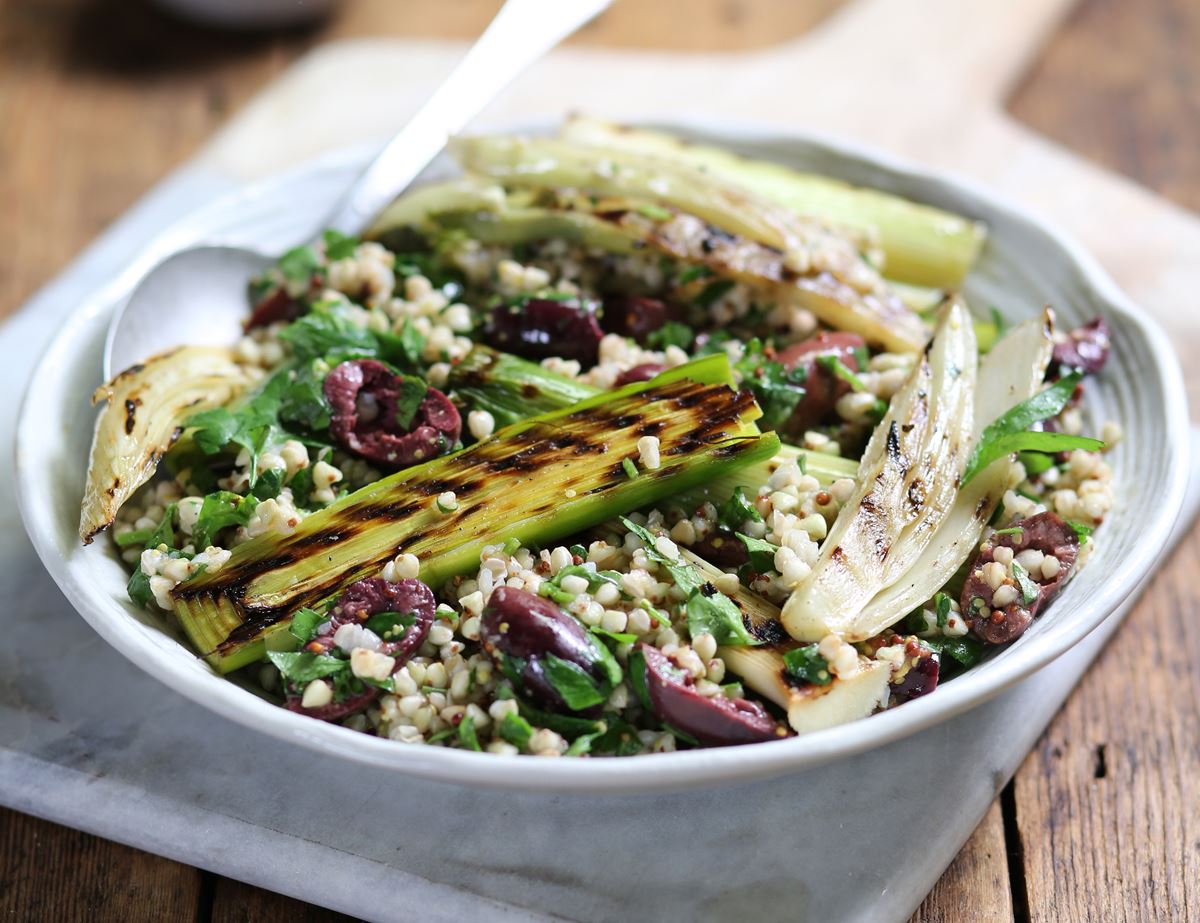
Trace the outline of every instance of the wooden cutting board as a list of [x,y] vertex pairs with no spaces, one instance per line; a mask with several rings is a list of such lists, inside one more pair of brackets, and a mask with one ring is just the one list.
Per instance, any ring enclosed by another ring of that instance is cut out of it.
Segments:
[[[820,132],[851,138],[931,167],[979,180],[1066,228],[1095,255],[1123,287],[1166,326],[1184,354],[1200,346],[1200,312],[1186,310],[1200,290],[1200,219],[1036,135],[1007,117],[1000,104],[1046,36],[1072,5],[1072,0],[857,0],[802,37],[764,51],[691,54],[568,47],[555,52],[517,81],[477,122],[479,128],[577,111],[616,118],[698,117]],[[401,127],[463,53],[462,44],[362,38],[324,45],[304,58],[248,106],[210,144],[200,157],[211,168],[249,179],[347,143],[381,139]],[[1193,407],[1200,407],[1200,377],[1189,381]]]

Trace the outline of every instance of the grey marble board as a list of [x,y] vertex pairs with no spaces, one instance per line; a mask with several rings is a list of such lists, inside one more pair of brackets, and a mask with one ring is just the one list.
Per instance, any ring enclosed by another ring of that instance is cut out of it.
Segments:
[[[842,762],[767,782],[658,796],[588,797],[513,795],[420,781],[343,762],[261,736],[217,717],[154,681],[110,648],[74,613],[41,569],[18,521],[8,454],[0,458],[0,583],[6,643],[0,651],[0,802],[14,808],[367,919],[485,920],[718,920],[752,909],[757,920],[905,921],[962,845],[1120,620],[1114,617],[1061,660],[978,709],[911,738]],[[34,358],[68,312],[169,222],[230,189],[231,180],[187,166],[152,192],[0,329],[0,381],[9,396],[24,391]],[[15,401],[0,405],[0,433],[11,446]],[[1183,523],[1190,523],[1197,501],[1195,483]]]

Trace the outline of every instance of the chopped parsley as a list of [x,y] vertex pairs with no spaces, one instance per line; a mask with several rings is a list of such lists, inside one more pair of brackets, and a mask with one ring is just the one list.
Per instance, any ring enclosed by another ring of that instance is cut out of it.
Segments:
[[783,656],[785,673],[790,677],[801,682],[817,685],[827,685],[833,681],[827,660],[819,654],[817,643],[811,643],[788,651]]
[[736,532],[741,529],[746,521],[760,523],[764,520],[751,500],[746,499],[743,486],[736,486],[731,495],[718,509],[718,519],[721,525],[730,530]]
[[1081,377],[1080,373],[1072,372],[1034,396],[1018,404],[986,427],[969,460],[961,480],[962,487],[993,462],[1014,452],[1028,451],[1059,452],[1073,449],[1098,450],[1105,446],[1102,441],[1085,437],[1053,432],[1028,432],[1029,426],[1057,415],[1064,409],[1071,398]]

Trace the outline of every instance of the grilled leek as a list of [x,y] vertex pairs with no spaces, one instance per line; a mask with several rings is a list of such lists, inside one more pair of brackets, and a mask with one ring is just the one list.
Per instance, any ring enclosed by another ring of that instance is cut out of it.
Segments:
[[[601,393],[600,389],[548,370],[533,362],[477,344],[463,360],[451,370],[448,383],[454,393],[473,409],[490,411],[499,425],[507,425],[536,414],[563,408]],[[725,500],[738,485],[760,487],[780,465],[796,460],[825,487],[842,478],[853,478],[858,470],[858,461],[782,444],[779,452],[771,458],[745,467],[685,492],[676,499],[685,506],[702,504],[706,499]]]
[[874,596],[900,579],[927,546],[955,503],[958,483],[970,452],[977,357],[974,327],[962,303],[951,302],[942,313],[938,331],[871,438],[860,463],[856,492],[843,506],[826,539],[810,576],[795,590],[783,609],[782,622],[790,634],[801,641],[818,641],[832,632],[852,641],[865,640],[887,626],[863,615]]
[[577,117],[566,121],[562,137],[579,143],[657,157],[691,165],[730,182],[739,184],[772,202],[838,224],[876,233],[885,255],[884,275],[901,282],[958,290],[979,253],[987,233],[981,224],[927,205],[921,205],[878,190],[856,187],[828,177],[800,172],[782,165],[750,159],[712,146],[687,143],[668,134]]
[[[767,288],[774,297],[793,300],[832,326],[860,333],[868,340],[896,351],[919,350],[928,335],[924,324],[861,256],[854,241],[817,221],[805,219],[740,187],[690,167],[632,153],[595,149],[556,140],[513,137],[461,138],[454,147],[465,168],[510,186],[560,192],[568,190],[614,198],[610,203],[584,194],[563,205],[562,214],[584,215],[590,210],[632,238],[677,258],[697,262],[716,273]],[[485,217],[493,221],[504,221],[502,214]]]
[[538,364],[507,353],[497,351],[485,345],[476,344],[462,361],[452,368],[448,381],[449,387],[469,408],[490,411],[498,426],[505,426],[538,414],[563,408],[597,395],[601,391],[594,387],[548,370]]
[[[739,676],[747,687],[785,710],[792,730],[800,735],[866,717],[888,702],[891,670],[887,664],[860,657],[858,670],[849,677],[835,677],[826,685],[798,684],[788,680],[783,655],[798,644],[790,639],[778,640],[784,633],[779,623],[780,610],[750,591],[740,587],[729,596],[742,612],[752,634],[766,642],[759,646],[722,646],[717,650],[728,669]],[[683,556],[710,579],[720,577],[720,571],[693,553],[685,551]]]
[[[295,610],[320,603],[357,579],[376,572],[397,553],[412,553],[420,559],[420,578],[433,587],[478,565],[482,547],[511,539],[545,544],[777,452],[779,443],[773,435],[759,435],[753,422],[761,412],[750,397],[730,390],[731,373],[725,356],[703,359],[663,375],[509,427],[469,449],[387,477],[306,518],[289,537],[261,536],[238,547],[221,571],[202,574],[174,590],[175,610],[192,643],[224,672],[260,659],[271,645],[287,644],[286,626]],[[627,473],[638,457],[637,439],[650,433],[661,439],[663,463],[658,470]],[[455,494],[456,508],[449,513],[435,500],[449,491]]]
[[181,422],[192,414],[224,404],[246,388],[252,379],[244,367],[235,362],[230,349],[210,347],[182,347],[153,357],[118,374],[114,379],[96,390],[92,403],[107,402],[96,425],[78,533],[86,545],[96,534],[112,524],[119,509],[138,488],[152,477],[159,463],[179,435]]

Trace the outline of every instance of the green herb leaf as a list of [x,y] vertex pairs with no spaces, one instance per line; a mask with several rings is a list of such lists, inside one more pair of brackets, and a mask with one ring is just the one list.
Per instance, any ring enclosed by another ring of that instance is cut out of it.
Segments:
[[541,710],[518,699],[518,705],[521,716],[534,726],[547,728],[571,740],[583,734],[591,734],[603,728],[598,721],[572,716],[561,715]]
[[313,248],[306,246],[300,246],[292,249],[284,253],[277,262],[277,267],[284,277],[290,282],[307,286],[313,274],[321,268],[321,259]]
[[327,262],[333,262],[354,256],[359,241],[356,237],[344,234],[334,229],[324,231],[323,237]]
[[704,308],[709,307],[734,288],[735,282],[728,279],[717,279],[707,284],[693,299],[693,303]]
[[318,306],[282,329],[279,334],[280,338],[292,344],[294,354],[299,361],[306,361],[334,354],[344,359],[376,356],[379,351],[378,341],[370,331],[353,323],[341,305]]
[[500,737],[520,750],[527,750],[533,733],[533,728],[527,720],[518,714],[506,714],[499,724],[498,731]]
[[552,654],[547,654],[542,662],[547,680],[571,710],[578,711],[603,703],[607,697],[607,693],[600,689],[596,681],[578,665],[562,659]]
[[284,469],[273,468],[262,472],[257,479],[251,492],[254,497],[260,501],[277,498],[282,489],[286,473]]
[[1013,574],[1021,594],[1022,604],[1028,605],[1034,602],[1040,595],[1040,586],[1031,579],[1023,566],[1014,561],[1012,565]]
[[737,536],[744,544],[749,555],[751,568],[757,573],[762,574],[775,570],[774,557],[779,547],[763,539],[752,537],[738,531]]
[[952,602],[950,597],[943,592],[939,592],[935,596],[934,600],[935,604],[936,622],[939,628],[945,628],[947,624],[952,611]]
[[406,630],[415,623],[416,617],[414,613],[403,613],[390,611],[376,613],[368,618],[364,626],[382,639],[387,640],[399,640],[406,634]]
[[921,644],[941,655],[950,657],[965,669],[975,666],[982,658],[984,649],[982,643],[968,636],[954,638],[941,637],[937,638],[922,639]]
[[464,749],[481,752],[482,748],[479,743],[475,727],[474,722],[470,715],[464,715],[461,720],[458,727],[458,738],[461,745]]
[[799,681],[819,685],[828,685],[833,680],[828,663],[819,653],[817,643],[812,643],[787,651],[783,656],[785,671],[789,676]]
[[194,526],[192,537],[194,546],[198,549],[203,549],[212,544],[218,532],[230,526],[244,526],[249,522],[259,501],[254,497],[241,495],[228,491],[217,491],[206,496]]
[[299,640],[302,645],[309,642],[315,634],[318,627],[324,622],[328,620],[328,616],[307,607],[298,610],[293,616],[289,628],[289,633]]
[[279,670],[285,680],[296,685],[303,685],[315,679],[327,677],[349,672],[349,661],[324,654],[316,654],[308,652],[291,652],[269,651],[267,655],[269,659]]
[[149,578],[139,567],[131,575],[127,583],[127,593],[132,602],[139,608],[146,608],[154,597],[149,584]]
[[293,477],[290,485],[295,505],[302,508],[308,508],[311,502],[311,498],[314,488],[312,466],[300,469]]
[[994,530],[993,535],[1014,535],[1019,536],[1023,534],[1023,527],[1019,526],[1010,527],[1002,529]]
[[1043,432],[1028,432],[1028,427],[1060,413],[1070,400],[1081,377],[1080,373],[1072,372],[1038,394],[1018,404],[989,425],[984,431],[969,460],[961,480],[963,486],[994,461],[1014,452],[1035,451],[1054,453],[1073,449],[1098,450],[1104,447],[1103,441],[1063,433]]
[[638,635],[631,633],[616,632],[596,627],[592,627],[588,630],[593,634],[603,638],[607,638],[619,644],[634,643],[638,640]]
[[1035,477],[1054,467],[1055,463],[1053,456],[1044,453],[1031,451],[1023,451],[1018,454],[1018,459],[1026,469],[1027,476]]
[[699,279],[706,278],[714,274],[709,267],[702,265],[694,265],[685,268],[680,272],[676,280],[676,285],[683,286]]
[[1093,527],[1087,525],[1070,519],[1065,521],[1072,529],[1081,543],[1094,531]]
[[406,369],[415,370],[422,368],[422,357],[427,339],[410,321],[406,321],[399,334],[385,333],[374,334],[381,344],[382,356],[389,361]]
[[636,480],[639,475],[639,473],[635,463],[629,458],[624,458],[621,463],[627,477],[631,480]]
[[316,433],[326,430],[330,423],[332,411],[324,392],[324,380],[329,370],[329,363],[315,359],[295,369],[280,389],[278,419],[304,430]]
[[702,581],[694,567],[681,558],[669,559],[657,549],[656,537],[646,529],[625,517],[619,517],[625,527],[642,541],[648,558],[664,567],[682,592],[689,595],[700,588]]
[[175,502],[166,507],[163,517],[154,529],[141,529],[114,536],[119,547],[141,544],[148,548],[157,548],[161,545],[165,545],[169,548],[174,548],[176,543],[173,522],[178,506]]
[[644,655],[640,648],[635,648],[630,654],[627,662],[627,666],[630,685],[642,707],[648,711],[653,711],[652,703],[649,696],[647,682],[647,669]]
[[[694,638],[705,632],[710,633],[720,645],[755,645],[760,643],[746,628],[741,610],[730,598],[716,591],[710,584],[706,585],[689,596],[686,606],[689,635]],[[707,596],[706,589],[711,591]]]
[[676,321],[668,321],[663,326],[647,335],[646,340],[646,346],[651,349],[664,350],[670,346],[675,346],[686,351],[690,348],[695,338],[695,334],[693,328],[684,323]]
[[400,380],[400,390],[397,397],[396,410],[396,423],[403,430],[407,431],[411,426],[418,409],[428,392],[428,385],[421,379],[411,375],[407,376],[401,375]]
[[815,360],[816,364],[828,371],[837,378],[849,384],[852,390],[856,392],[862,392],[867,390],[866,385],[858,375],[842,362],[838,355],[827,354],[817,356]]
[[746,498],[743,487],[737,485],[731,495],[718,509],[718,519],[721,525],[730,530],[736,532],[743,528],[744,521],[762,522],[763,518],[751,501]]

